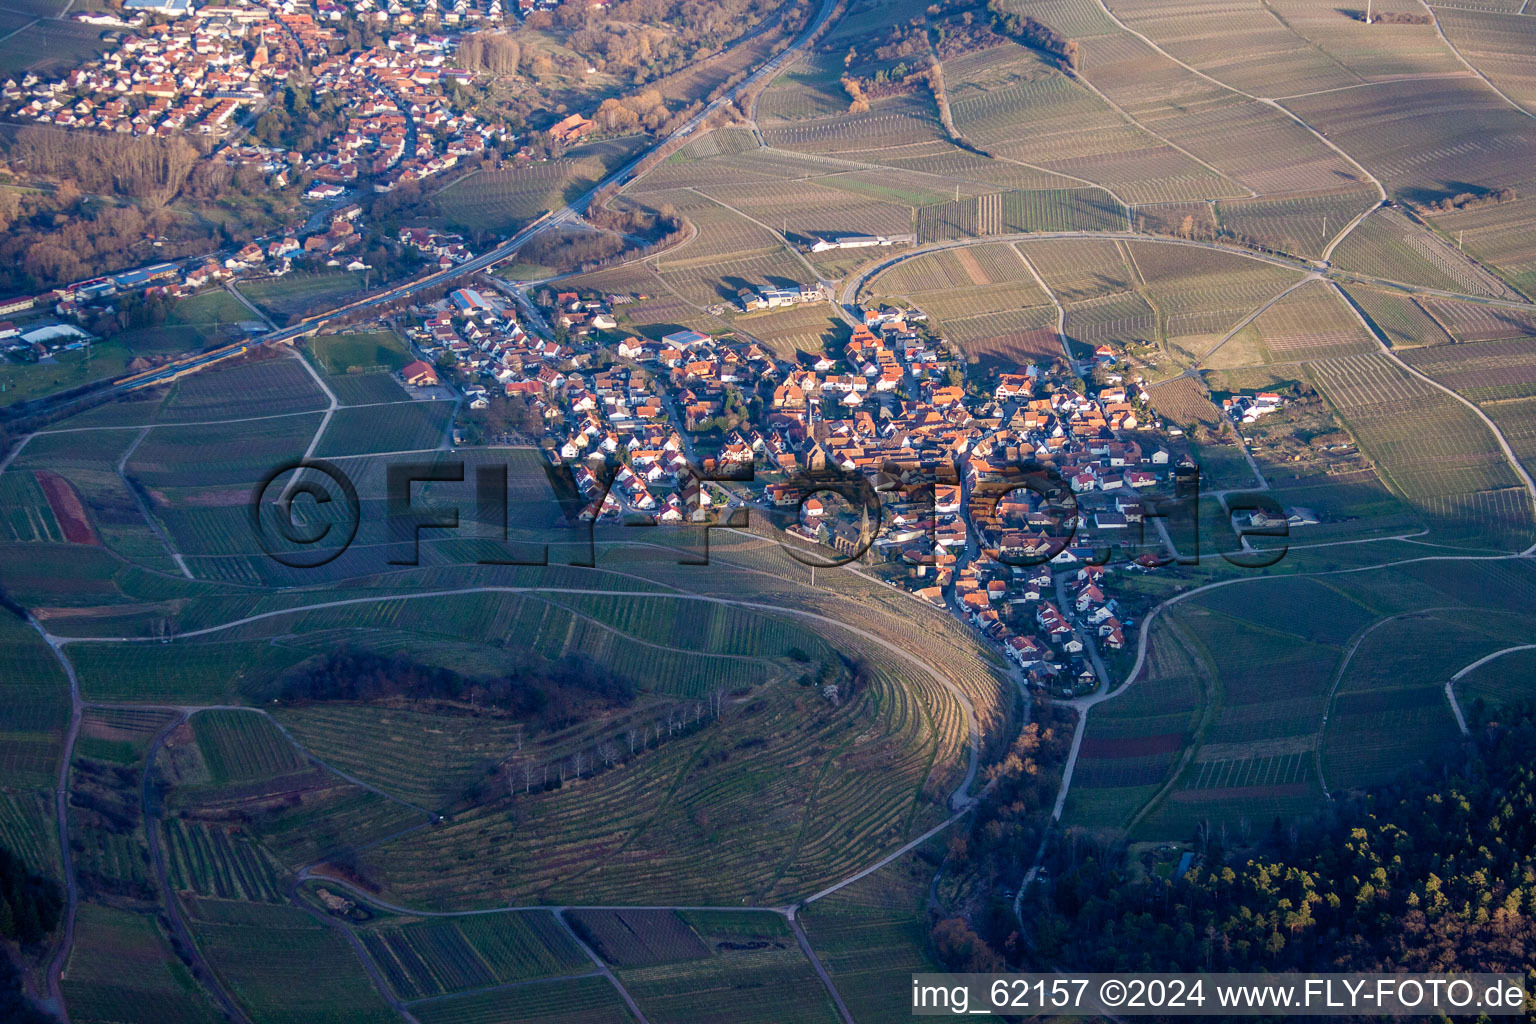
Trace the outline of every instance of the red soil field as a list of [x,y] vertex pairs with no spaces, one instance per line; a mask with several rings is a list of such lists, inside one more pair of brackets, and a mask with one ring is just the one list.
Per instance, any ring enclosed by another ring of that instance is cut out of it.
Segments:
[[64,478],[52,472],[38,470],[34,475],[48,502],[55,518],[59,523],[65,538],[69,543],[100,545],[100,541],[73,486]]

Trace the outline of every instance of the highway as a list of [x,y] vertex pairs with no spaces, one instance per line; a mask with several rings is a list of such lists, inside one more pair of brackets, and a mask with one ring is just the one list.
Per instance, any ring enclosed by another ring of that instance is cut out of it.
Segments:
[[[386,289],[362,299],[309,318],[294,326],[278,329],[245,341],[178,360],[144,373],[127,376],[85,395],[57,404],[66,406],[87,397],[124,393],[159,384],[241,354],[254,346],[288,343],[315,332],[337,318],[376,308],[488,269],[509,258],[533,238],[555,228],[580,220],[598,193],[614,184],[627,184],[641,162],[659,147],[692,134],[711,116],[766,77],[772,77],[803,48],[830,18],[838,0],[823,0],[816,17],[787,48],[763,63],[740,83],[704,107],[650,149],[630,160],[563,208],[551,212],[483,254],[458,265]],[[45,411],[48,404],[31,406],[29,413]]]

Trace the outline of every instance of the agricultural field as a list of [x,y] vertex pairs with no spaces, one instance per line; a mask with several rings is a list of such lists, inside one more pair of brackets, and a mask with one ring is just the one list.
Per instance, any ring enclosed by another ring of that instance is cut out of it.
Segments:
[[293,907],[190,898],[188,902],[194,938],[203,956],[233,997],[257,1020],[298,1024],[321,1021],[395,1022],[398,1018],[373,985],[356,953],[338,930]]
[[[793,684],[762,687],[685,736],[669,737],[612,769],[579,780],[565,760],[563,789],[512,795],[510,810],[522,827],[508,831],[493,826],[504,819],[494,805],[468,813],[437,829],[385,844],[365,855],[366,868],[397,898],[419,905],[481,905],[495,899],[559,898],[576,887],[589,899],[642,887],[659,899],[665,893],[708,893],[713,900],[772,899],[780,892],[806,891],[869,846],[886,846],[924,816],[930,801],[947,798],[928,789],[930,775],[960,756],[951,732],[958,724],[942,695],[892,684],[879,659],[868,689],[836,706]],[[476,851],[447,869],[423,875],[415,866],[428,861],[442,865],[448,850]],[[675,782],[678,769],[691,762],[719,766]],[[595,849],[614,859],[599,873],[586,870]],[[856,782],[862,764],[882,767]],[[518,865],[507,874],[488,870],[493,865]],[[849,740],[867,730],[872,738],[852,746]],[[930,714],[945,730],[935,736]],[[751,831],[751,845],[736,841]],[[621,751],[631,742],[619,734]]]
[[1404,354],[1405,362],[1445,386],[1481,405],[1508,399],[1520,399],[1536,396],[1536,335],[1508,340],[1468,341],[1461,344],[1417,349]]
[[151,916],[87,901],[79,906],[73,949],[61,979],[64,998],[71,1019],[94,1024],[210,1024],[221,1019],[210,1000],[177,957]]
[[163,838],[172,886],[178,891],[219,899],[277,903],[283,901],[286,874],[267,853],[235,829],[212,823],[183,821],[173,818],[163,823]]
[[1187,427],[1196,424],[1214,425],[1222,421],[1221,411],[1212,403],[1208,394],[1196,377],[1179,377],[1151,388],[1148,393],[1148,400],[1154,410],[1165,419],[1172,423]]
[[[1411,202],[1427,202],[1459,193],[1469,162],[1476,162],[1478,189],[1490,191],[1510,187],[1526,192],[1532,183],[1536,141],[1529,136],[1528,117],[1505,105],[1493,92],[1474,78],[1463,76],[1410,83],[1384,82],[1365,88],[1288,99],[1286,106],[1370,169],[1393,195]],[[1512,221],[1514,212],[1506,209],[1505,218]],[[1430,220],[1445,228],[1433,215]]]
[[785,310],[773,310],[734,317],[730,323],[737,334],[755,339],[779,358],[792,360],[800,353],[819,355],[827,351],[836,349],[843,339],[846,326],[825,304],[804,304]]
[[[532,287],[616,296],[606,341],[696,329],[802,365],[842,347],[862,304],[900,307],[963,368],[970,411],[945,407],[935,455],[978,450],[996,377],[1034,363],[1052,387],[1134,385],[1138,446],[1199,464],[1203,512],[1170,521],[1177,547],[1210,563],[1152,571],[1113,564],[1102,582],[1130,643],[1104,652],[1109,700],[1052,706],[1056,681],[1014,670],[968,622],[899,586],[900,553],[855,572],[812,572],[777,545],[762,514],[745,530],[571,528],[577,504],[539,449],[466,451],[466,480],[418,487],[418,510],[458,508],[463,528],[422,531],[415,562],[385,528],[386,468],[400,459],[449,465],[458,399],[419,400],[395,378],[413,348],[388,328],[347,327],[111,402],[44,417],[0,475],[0,584],[54,639],[0,610],[0,843],[52,877],[70,854],[80,909],[61,984],[70,1019],[94,1024],[215,1023],[225,993],[253,1023],[416,1021],[426,1024],[835,1024],[909,1017],[909,975],[955,962],[934,923],[962,911],[1001,940],[1035,841],[976,852],[992,833],[964,812],[990,799],[1024,721],[1082,722],[1057,836],[1076,858],[1123,844],[1243,848],[1463,739],[1457,715],[1532,696],[1536,576],[1520,553],[1536,541],[1536,509],[1515,460],[1536,469],[1536,199],[1536,132],[1511,102],[1536,110],[1535,19],[1511,0],[1432,8],[1437,23],[1364,23],[1350,10],[1292,0],[1181,6],[1156,0],[999,0],[1073,40],[1058,59],[990,32],[991,14],[913,0],[848,0],[814,44],[624,187],[615,207],[679,214],[690,233],[667,251],[568,276],[522,261],[495,272]],[[257,279],[222,288],[178,300],[164,326],[114,333],[50,363],[0,363],[2,405],[247,333],[258,314],[284,324],[359,295],[365,276],[341,271]],[[591,57],[568,13],[518,30],[556,52],[562,91],[516,128],[539,153],[539,125],[631,88],[658,88],[681,118],[693,98],[766,61],[782,37],[771,27],[736,50],[683,62],[650,22],[615,26],[609,58]],[[430,222],[464,234],[476,252],[581,195],[665,133],[579,145],[551,160],[499,157],[422,197]],[[312,449],[355,480],[364,511],[352,549],[313,572],[262,555],[246,509],[254,481]],[[1233,511],[1250,490],[1322,520],[1291,528],[1286,558],[1267,569],[1235,569]],[[298,672],[339,671],[336,651],[372,656],[434,695],[295,700]],[[34,0],[0,11],[0,68],[47,63],[35,55]],[[822,285],[834,300],[738,313],[744,288]],[[473,504],[475,468],[508,465],[507,524]],[[1224,398],[1277,390],[1286,404],[1251,424],[1222,414]],[[918,403],[908,377],[874,429],[900,443]],[[828,424],[775,410],[753,428],[825,440]],[[1059,756],[1008,813],[1048,814]],[[607,367],[611,360],[574,330],[560,372]],[[891,246],[810,252],[818,239],[901,235]],[[558,387],[546,391],[552,437],[578,423]],[[1111,476],[1123,466],[1107,429],[1089,452]],[[666,69],[655,76],[617,53],[639,40]],[[100,42],[59,22],[63,52]],[[62,765],[67,823],[61,843],[54,789]],[[1419,16],[1419,0],[1380,0],[1378,10]],[[67,752],[73,682],[80,729]]]
[[[938,856],[914,852],[800,911],[798,916],[813,948],[856,1020],[892,1020],[910,1013],[910,974],[944,970],[929,952],[925,900]],[[996,1019],[974,1014],[973,1019]]]
[[609,982],[599,977],[538,982],[518,986],[512,999],[505,989],[416,1003],[411,1013],[423,1024],[631,1024],[634,1020],[617,992]]
[[1501,276],[1528,298],[1536,294],[1536,249],[1531,228],[1532,218],[1536,216],[1536,201],[1529,192],[1513,202],[1476,207],[1450,213],[1436,213],[1432,221],[1448,237],[1456,240],[1460,248],[1483,264],[1497,270]]
[[1442,325],[1420,300],[1412,296],[1380,291],[1362,287],[1351,286],[1346,289],[1347,297],[1362,313],[1375,330],[1395,349],[1444,344],[1454,340]]
[[1510,298],[1519,298],[1503,282],[1469,260],[1459,251],[1419,225],[1415,225],[1397,210],[1382,208],[1371,213],[1334,249],[1333,262],[1342,268],[1383,279],[1468,294]]
[[248,487],[274,468],[301,458],[321,421],[319,413],[257,421],[219,424],[165,425],[149,428],[124,465],[125,476],[135,485],[143,489],[155,506],[171,504],[164,493],[172,489],[193,488]]
[[1433,533],[1450,543],[1524,547],[1531,522],[1530,502],[1486,427],[1461,403],[1395,364],[1387,355],[1359,355],[1317,361],[1308,367],[1312,379],[1388,486],[1416,507],[1429,522]]
[[1529,700],[1532,696],[1532,680],[1536,678],[1536,651],[1524,648],[1501,655],[1468,672],[1454,683],[1454,691],[1458,701],[1464,709],[1471,710],[1479,700],[1491,710],[1509,702]]
[[[688,911],[681,933],[671,920],[645,920],[630,912],[620,912],[637,937],[654,948],[654,955],[640,961],[612,960],[622,983],[649,1020],[662,1024],[690,1024],[695,1021],[790,1022],[834,1022],[839,1019],[832,1000],[804,956],[784,919],[775,913],[712,912]],[[567,917],[603,931],[607,924],[584,912],[570,912]]]
[[1376,205],[1378,199],[1374,189],[1363,189],[1352,192],[1253,199],[1227,199],[1213,205],[1219,231],[1234,240],[1310,259],[1320,258],[1331,240],[1345,228],[1353,218]]
[[245,333],[244,325],[261,324],[256,315],[223,288],[211,288],[198,294],[177,300],[166,321],[153,327],[131,329],[114,334],[112,339],[127,344],[137,356],[170,355],[207,348],[236,340]]
[[1062,820],[1069,824],[1089,829],[1124,829],[1171,777],[1186,745],[1196,738],[1207,698],[1203,680],[1182,645],[1160,626],[1146,669],[1126,693],[1093,709],[1090,713]]
[[0,617],[0,699],[0,773],[5,777],[5,789],[19,791],[53,785],[69,715],[68,681],[56,656],[37,632],[8,611]]
[[1379,345],[1332,284],[1308,280],[1279,298],[1238,331],[1202,357],[1201,366],[1214,369],[1281,363],[1292,363],[1375,352]]
[[241,294],[279,321],[304,314],[313,307],[334,305],[356,296],[364,290],[363,273],[333,270],[319,273],[296,273],[283,276],[241,282],[238,287]]
[[482,170],[463,176],[435,194],[433,202],[439,215],[450,228],[510,234],[546,212],[557,208],[589,189],[609,171],[647,144],[642,136],[635,136],[575,147],[562,158],[504,170]]
[[498,914],[473,915],[452,919],[427,919],[401,924],[392,923],[360,930],[359,939],[394,991],[403,1000],[426,999],[505,984],[588,972],[592,964],[552,914],[545,911],[515,911]]
[[1453,739],[1457,727],[1445,694],[1445,683],[1463,667],[1491,652],[1529,640],[1529,618],[1514,610],[1479,609],[1416,612],[1386,620],[1363,639],[1338,682],[1323,743],[1321,761],[1331,788],[1355,787],[1389,779],[1427,750]]
[[[1124,826],[1134,817],[1133,835],[1146,840],[1188,840],[1201,820],[1222,821],[1233,830],[1265,828],[1278,815],[1287,820],[1310,812],[1320,793],[1314,754],[1334,670],[1351,635],[1374,620],[1374,610],[1352,597],[1313,580],[1250,580],[1177,605],[1157,634],[1148,680],[1167,680],[1138,698],[1156,708],[1166,699],[1172,710],[1148,724],[1132,705],[1111,711],[1118,700],[1135,696],[1139,681],[1123,696],[1090,713],[1090,737],[1097,729],[1110,756],[1101,770],[1110,787],[1126,790],[1087,806],[1102,824]],[[1174,751],[1181,751],[1170,782],[1167,767]],[[1093,719],[1107,709],[1112,715],[1096,727]]]
[[432,450],[443,447],[456,407],[455,402],[422,400],[399,402],[382,406],[339,409],[333,414],[315,451],[317,457],[324,458],[381,453]]
[[392,332],[367,332],[369,333],[321,335],[308,340],[310,355],[327,375],[369,374],[381,370],[389,372],[397,371],[413,358],[405,342]]

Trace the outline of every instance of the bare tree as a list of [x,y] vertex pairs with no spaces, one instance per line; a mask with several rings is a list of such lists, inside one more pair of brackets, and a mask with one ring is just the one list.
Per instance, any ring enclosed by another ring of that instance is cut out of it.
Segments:
[[531,782],[533,765],[530,761],[523,764],[523,778],[525,786],[525,796],[531,789]]
[[635,752],[635,744],[637,733],[635,729],[632,727],[626,731],[626,737],[628,744],[630,756],[633,756]]

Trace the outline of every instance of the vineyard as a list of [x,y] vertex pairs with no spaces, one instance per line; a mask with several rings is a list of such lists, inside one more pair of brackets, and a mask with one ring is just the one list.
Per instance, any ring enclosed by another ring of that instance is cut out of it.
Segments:
[[68,684],[58,660],[39,634],[17,618],[8,614],[0,617],[0,734],[6,738],[0,745],[0,772],[6,780],[6,788],[18,790],[51,785],[56,773],[68,716]]
[[[614,961],[622,983],[649,1020],[662,1024],[691,1024],[697,1022],[772,1024],[779,1022],[831,1024],[839,1019],[834,1006],[782,917],[771,913],[692,912],[687,915],[696,948],[685,942],[671,942],[665,960],[643,965]],[[741,991],[775,992],[774,999],[741,1000]],[[637,926],[635,932],[648,941],[658,937],[653,930]]]
[[1389,621],[1364,638],[1340,681],[1323,740],[1323,764],[1330,787],[1367,785],[1389,779],[1431,749],[1455,737],[1457,726],[1444,696],[1444,683],[1459,669],[1489,652],[1528,640],[1528,624],[1519,616],[1486,609],[1430,613]]
[[1158,385],[1148,390],[1148,400],[1159,415],[1174,423],[1187,426],[1197,423],[1214,424],[1221,421],[1221,415],[1197,379],[1188,377],[1180,377],[1166,383]]
[[1185,741],[1196,730],[1204,700],[1200,680],[1191,661],[1167,634],[1162,624],[1151,643],[1148,666],[1128,692],[1093,709],[1088,718],[1082,746],[1062,820],[1086,828],[1121,828],[1148,802],[1166,779]]
[[188,899],[193,935],[203,956],[234,998],[255,1018],[280,1024],[307,1024],[319,1020],[344,1019],[361,1022],[392,1022],[399,1020],[372,984],[355,952],[338,931],[319,922],[304,911],[294,907]]
[[619,967],[634,967],[694,959],[709,955],[709,949],[677,912],[669,910],[572,910],[567,915],[573,926],[588,944],[609,963]]
[[[1214,204],[1220,229],[1240,239],[1308,259],[1320,258],[1331,239],[1344,229],[1354,217],[1373,207],[1378,202],[1374,189],[1360,189],[1345,193],[1330,193],[1274,199],[1227,199]],[[1351,240],[1358,234],[1358,229],[1350,235]]]
[[212,1024],[221,1019],[173,951],[152,917],[87,901],[79,906],[73,948],[62,978],[62,989],[72,1020],[91,1024]]
[[240,711],[203,711],[193,718],[197,744],[212,784],[222,785],[282,774],[304,768],[307,764],[292,743],[265,714]]
[[1333,261],[1341,267],[1389,280],[1472,294],[1513,297],[1507,288],[1456,250],[1409,221],[1395,210],[1381,209],[1372,213],[1347,236],[1334,252]]
[[165,488],[250,486],[276,467],[301,458],[321,421],[318,413],[255,422],[188,426],[163,426],[152,428],[127,463],[125,470],[131,480],[153,491]]
[[170,385],[157,417],[158,422],[177,423],[304,412],[325,409],[325,395],[296,358],[273,358],[217,367],[185,378]]
[[358,937],[397,995],[406,1000],[430,998],[501,984],[583,972],[591,963],[548,911],[525,911],[464,917],[456,920],[426,920],[366,929]]
[[1346,291],[1350,299],[1359,307],[1370,322],[1394,348],[1408,348],[1426,345],[1440,345],[1454,340],[1418,300],[1413,297],[1351,286]]
[[632,1018],[615,989],[602,977],[542,982],[518,986],[514,1003],[502,989],[420,1003],[412,1006],[412,1014],[423,1024],[630,1024]]
[[581,779],[569,760],[549,767],[548,779],[561,767],[565,784],[556,790],[515,795],[509,812],[519,824],[510,828],[498,804],[472,810],[432,830],[387,843],[365,854],[367,868],[393,899],[420,906],[484,906],[510,900],[628,901],[642,891],[650,901],[730,902],[779,900],[812,888],[902,839],[939,751],[930,720],[910,687],[896,684],[878,666],[867,689],[835,706],[810,690],[783,683],[727,702],[720,717],[686,736],[669,737],[606,771]]
[[1253,365],[1260,363],[1286,363],[1375,352],[1379,345],[1332,286],[1325,282],[1307,282],[1274,302],[1217,352],[1210,354],[1204,363],[1213,368]]
[[[1433,499],[1469,496],[1516,486],[1518,481],[1482,423],[1464,406],[1393,364],[1385,355],[1358,355],[1312,363],[1313,378],[1384,478],[1407,498],[1427,510],[1433,508]],[[1446,516],[1437,527],[1448,532],[1478,536],[1478,524],[1458,523]],[[1491,541],[1508,542],[1507,523],[1484,523]]]
[[481,171],[463,176],[435,196],[434,203],[440,215],[452,226],[509,233],[549,210],[556,209],[600,180],[608,171],[645,145],[644,137],[636,137],[574,149],[565,158],[539,162],[507,170]]
[[1052,239],[1017,243],[1019,250],[1028,257],[1055,296],[1064,303],[1083,301],[1131,291],[1135,283],[1126,252],[1121,243],[1115,240]]
[[444,444],[446,433],[455,412],[455,404],[450,401],[403,401],[383,406],[338,409],[333,415],[315,453],[318,458],[389,452],[406,452],[440,448]]
[[283,899],[283,871],[265,852],[237,832],[214,824],[170,819],[164,823],[164,842],[172,884],[176,890],[220,899],[279,902]]
[[919,208],[917,216],[918,243],[923,244],[970,237],[1031,232],[1121,230],[1128,224],[1125,207],[1101,188],[1010,190]]
[[1518,340],[1467,343],[1415,350],[1404,354],[1405,361],[1421,372],[1479,404],[1536,396],[1536,335]]
[[[913,852],[874,873],[803,909],[799,917],[814,949],[856,1020],[894,1020],[909,1014],[911,998],[907,986],[892,985],[892,978],[943,970],[929,951],[927,918],[923,902],[934,871],[925,858]],[[981,1014],[967,1019],[996,1020]]]

